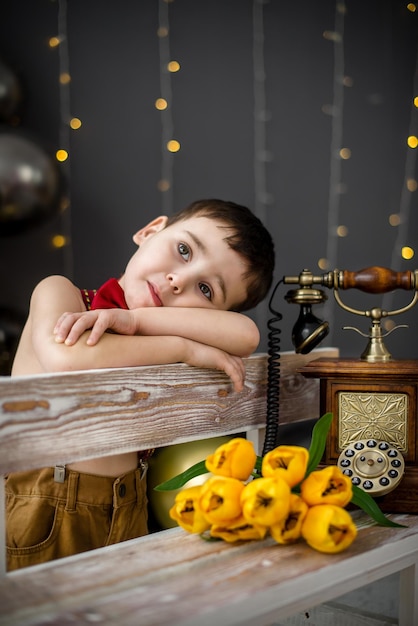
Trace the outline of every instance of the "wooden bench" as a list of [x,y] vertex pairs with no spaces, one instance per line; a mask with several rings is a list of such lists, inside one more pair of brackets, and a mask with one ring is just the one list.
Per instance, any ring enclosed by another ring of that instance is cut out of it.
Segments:
[[[334,555],[319,554],[302,543],[291,546],[279,546],[270,539],[236,546],[220,542],[207,542],[178,528],[171,529],[119,544],[9,573],[5,573],[5,552],[1,552],[0,601],[0,624],[117,624],[141,626],[170,624],[182,626],[270,624],[396,572],[401,572],[399,625],[406,626],[418,625],[418,517],[398,515],[394,519],[405,524],[404,528],[383,528],[358,519],[363,525],[355,542],[345,553]],[[219,372],[197,369],[182,365],[117,369],[0,379],[0,473],[47,466],[126,451],[163,446],[245,431],[252,439],[262,444],[266,405],[267,357],[262,353],[246,359],[247,375],[245,389],[241,394],[234,393],[227,377]],[[318,356],[336,356],[336,350],[324,349],[307,356],[283,354],[281,360],[280,420],[284,424],[319,417],[319,389],[317,380],[303,378],[296,370]],[[1,481],[1,507],[5,501]]]

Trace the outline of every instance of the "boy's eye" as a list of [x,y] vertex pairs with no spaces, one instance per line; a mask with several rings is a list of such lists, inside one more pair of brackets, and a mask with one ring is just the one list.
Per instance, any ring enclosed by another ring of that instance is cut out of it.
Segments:
[[199,287],[203,295],[210,300],[212,300],[212,292],[209,286],[203,283],[201,283],[200,282]]
[[185,244],[184,243],[180,243],[178,246],[178,250],[180,254],[185,260],[189,260],[190,255],[190,251],[189,247]]

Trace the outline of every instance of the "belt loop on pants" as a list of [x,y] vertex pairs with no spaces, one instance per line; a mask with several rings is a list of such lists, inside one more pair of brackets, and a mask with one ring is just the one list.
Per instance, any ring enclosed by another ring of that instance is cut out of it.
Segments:
[[66,511],[76,511],[76,504],[78,487],[79,473],[70,470],[68,473],[68,483],[67,492]]
[[138,468],[135,473],[135,477],[136,497],[136,501],[138,505],[142,502],[140,497],[141,493],[141,469]]

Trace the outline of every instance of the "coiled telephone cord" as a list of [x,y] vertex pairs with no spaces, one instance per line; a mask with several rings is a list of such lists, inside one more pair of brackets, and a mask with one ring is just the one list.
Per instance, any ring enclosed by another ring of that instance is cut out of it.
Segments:
[[267,323],[268,331],[268,360],[267,381],[268,383],[267,394],[266,430],[262,455],[274,449],[278,444],[279,412],[280,382],[280,338],[281,330],[278,325],[282,318],[282,314],[273,308],[273,300],[279,286],[284,280],[280,280],[275,287],[271,296],[268,307],[273,316]]

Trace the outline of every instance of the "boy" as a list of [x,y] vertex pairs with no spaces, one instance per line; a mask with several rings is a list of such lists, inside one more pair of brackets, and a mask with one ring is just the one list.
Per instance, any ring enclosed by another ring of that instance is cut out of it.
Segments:
[[[63,276],[51,276],[39,282],[32,295],[29,314],[14,360],[12,376],[36,373],[183,362],[193,366],[221,369],[230,377],[236,391],[242,390],[245,373],[242,360],[256,349],[259,341],[258,330],[252,320],[239,312],[253,307],[265,297],[271,285],[274,262],[274,251],[271,237],[258,219],[246,207],[219,200],[203,200],[194,203],[173,217],[159,216],[132,237],[138,247],[119,280],[111,279],[95,295],[79,289]],[[71,463],[60,473],[51,468],[8,475],[6,481],[8,570],[34,564],[136,537],[147,532],[145,481],[146,458],[134,453],[125,453],[106,458]]]

